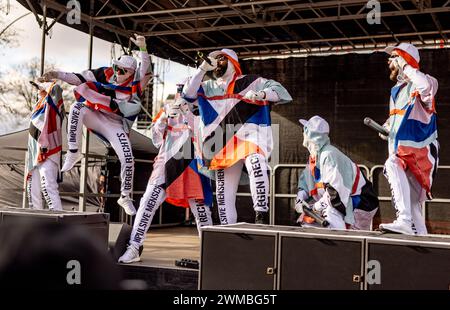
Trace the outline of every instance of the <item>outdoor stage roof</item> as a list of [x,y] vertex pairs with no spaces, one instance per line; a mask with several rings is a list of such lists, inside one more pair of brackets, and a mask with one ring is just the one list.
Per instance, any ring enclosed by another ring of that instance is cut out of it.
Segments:
[[[230,48],[235,50],[241,58],[282,55],[314,55],[382,49],[388,44],[393,44],[403,41],[411,42],[420,47],[448,47],[450,31],[450,0],[379,0],[381,7],[380,24],[368,24],[366,17],[373,9],[365,6],[376,1],[348,0],[337,1],[323,0],[319,1],[305,0],[255,0],[251,1],[227,0],[169,0],[165,1],[141,0],[111,0],[81,1],[81,24],[68,25],[66,21],[68,0],[46,0],[48,18],[56,18],[58,22],[88,33],[91,16],[94,27],[93,36],[129,47],[128,37],[133,33],[146,35],[150,53],[185,64],[193,64],[196,56],[196,51],[208,52],[220,48]],[[35,13],[42,14],[43,10],[40,4],[45,1],[17,0],[24,6]]]

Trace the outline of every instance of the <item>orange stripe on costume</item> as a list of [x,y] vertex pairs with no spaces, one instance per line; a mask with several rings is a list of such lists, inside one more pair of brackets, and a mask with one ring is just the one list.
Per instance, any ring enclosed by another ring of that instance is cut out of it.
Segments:
[[398,147],[397,156],[400,160],[402,164],[404,170],[409,169],[427,193],[431,195],[431,190],[430,177],[432,169],[434,168],[428,157],[429,153],[427,147],[419,148],[404,146],[402,145]]
[[89,107],[97,111],[98,110],[102,110],[113,113],[116,111],[114,111],[109,107],[105,106],[101,104],[97,104],[87,101],[84,104]]
[[395,115],[404,115],[406,112],[406,110],[396,109],[392,109],[394,110],[390,110],[389,114],[390,116]]
[[238,139],[235,135],[233,138],[229,140],[223,149],[213,157],[209,167],[210,170],[217,170],[227,168],[232,166],[241,159],[245,159],[247,156],[252,154],[257,153],[264,155],[263,151],[255,144],[251,142]]
[[320,188],[324,188],[324,184],[321,182],[317,183],[315,183],[315,185],[314,190],[313,188],[310,192],[310,196],[313,196],[318,194],[318,189]]
[[419,65],[418,63],[411,55],[404,51],[399,49],[394,49],[394,51],[396,51],[398,55],[402,57],[409,65],[416,69],[419,69]]
[[187,167],[179,177],[166,188],[166,201],[174,205],[189,208],[188,199],[204,199],[203,190],[200,177],[191,167]]
[[154,118],[153,117],[152,123],[155,123],[161,116],[165,111],[163,107]]
[[42,162],[46,160],[46,159],[52,155],[57,153],[61,151],[62,151],[62,146],[59,146],[55,148],[48,151],[44,154],[44,153],[39,152],[38,158],[38,162]]
[[263,106],[269,105],[269,101],[265,100],[258,100],[252,101],[245,98],[240,94],[226,94],[222,96],[219,96],[207,97],[203,94],[202,93],[198,93],[198,96],[200,96],[208,100],[219,100],[230,99],[230,98],[234,99],[238,99],[247,103],[256,105]]
[[235,69],[235,73],[232,80],[228,86],[227,90],[227,94],[232,94],[234,91],[235,81],[237,78],[237,77],[242,75],[242,71],[239,62],[234,59],[230,56],[226,54],[223,54],[233,65]]

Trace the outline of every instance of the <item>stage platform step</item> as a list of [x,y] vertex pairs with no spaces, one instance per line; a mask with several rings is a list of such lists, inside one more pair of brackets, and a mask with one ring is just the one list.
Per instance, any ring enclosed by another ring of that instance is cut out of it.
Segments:
[[195,260],[200,260],[200,241],[195,227],[151,228],[144,243],[144,249],[141,258],[141,262],[129,264],[119,264],[126,279],[139,280],[145,281],[148,289],[153,290],[165,289],[166,290],[196,290],[198,287],[198,270],[175,266],[175,261],[184,258]]

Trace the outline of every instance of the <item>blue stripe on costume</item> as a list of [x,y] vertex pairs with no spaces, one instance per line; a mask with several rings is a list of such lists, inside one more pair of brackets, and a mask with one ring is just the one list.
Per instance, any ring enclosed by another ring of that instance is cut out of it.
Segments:
[[401,90],[404,86],[406,86],[405,82],[404,84],[400,84],[402,85],[392,87],[391,92],[391,98],[395,101],[396,101],[399,94]]
[[257,112],[246,121],[246,123],[253,123],[259,125],[264,125],[271,126],[270,109],[268,105],[265,106],[261,106]]
[[436,114],[432,115],[429,123],[423,123],[419,121],[413,119],[409,119],[409,115],[410,115],[415,104],[421,104],[419,103],[416,103],[409,105],[401,124],[398,130],[395,140],[395,149],[397,149],[399,141],[407,141],[420,142],[425,140],[431,136],[437,129],[437,121]]
[[353,209],[356,209],[359,205],[361,201],[361,199],[360,195],[354,195],[356,196],[351,196],[352,201]]
[[199,171],[197,167],[202,166],[202,162],[200,159],[196,158],[190,162],[189,166],[193,171],[199,175],[202,186],[204,199],[204,204],[208,206],[212,206],[213,199],[212,190],[211,186],[210,179],[201,173]]
[[31,119],[35,119],[36,118],[40,115],[44,113],[45,113],[46,107],[46,105],[42,105],[44,106],[38,110],[37,110],[34,112],[33,113],[31,117]]
[[[207,125],[211,124],[218,116],[218,114],[215,110],[211,105],[208,100],[201,96],[199,96],[198,99],[198,103],[200,115],[204,124]],[[198,92],[201,94],[204,94],[204,90],[201,86]]]

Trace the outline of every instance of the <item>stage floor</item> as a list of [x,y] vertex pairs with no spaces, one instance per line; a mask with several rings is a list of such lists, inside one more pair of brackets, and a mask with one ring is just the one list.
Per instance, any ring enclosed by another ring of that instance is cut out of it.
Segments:
[[143,252],[141,256],[141,262],[134,263],[131,265],[140,266],[146,266],[172,268],[180,268],[180,267],[175,266],[175,261],[184,258],[195,260],[200,260],[200,241],[196,227],[183,227],[161,228],[152,229],[151,226],[145,240]]
[[198,287],[198,269],[179,267],[175,265],[175,261],[184,258],[200,261],[200,240],[198,236],[196,227],[186,227],[154,228],[150,227],[149,233],[147,234],[140,262],[129,264],[119,264],[126,279],[143,280],[146,284],[146,289],[155,290],[196,290]]

